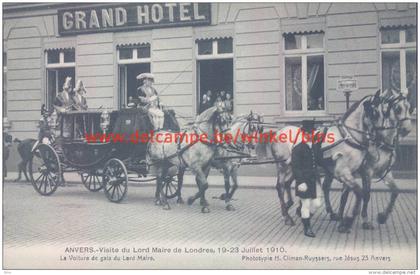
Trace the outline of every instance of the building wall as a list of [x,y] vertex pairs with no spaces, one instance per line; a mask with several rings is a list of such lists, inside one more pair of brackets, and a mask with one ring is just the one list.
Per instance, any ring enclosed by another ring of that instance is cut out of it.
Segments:
[[[152,65],[151,70],[155,76],[156,89],[160,91],[163,104],[174,108],[179,113],[180,117],[192,117],[195,112],[194,106],[196,90],[195,83],[195,66],[194,51],[195,47],[193,39],[193,27],[182,27],[184,28],[170,29],[154,29],[152,35],[153,40],[151,45],[152,57]],[[181,119],[181,123],[186,122]]]
[[[379,15],[389,13],[404,17],[416,17],[416,3],[223,3],[216,3],[212,8],[214,26],[231,26],[233,30],[234,52],[234,101],[236,113],[244,113],[252,110],[263,114],[269,121],[299,120],[303,116],[287,116],[284,112],[284,74],[283,37],[284,25],[288,22],[307,22],[314,19],[325,18],[326,111],[320,118],[331,119],[345,110],[345,97],[335,90],[337,79],[344,74],[354,75],[358,81],[359,91],[353,93],[351,100],[355,101],[368,94],[374,93],[380,86]],[[116,47],[120,39],[141,37],[146,34],[151,38],[151,69],[156,78],[156,87],[159,91],[163,90],[162,99],[165,104],[174,107],[181,117],[194,117],[196,108],[196,68],[194,27],[183,27],[134,32],[114,33],[86,34],[64,38],[72,41],[76,48],[76,79],[82,79],[89,92],[89,106],[95,108],[102,106],[106,108],[118,108],[118,69],[116,53]],[[44,50],[47,42],[64,40],[58,36],[56,10],[52,9],[4,13],[3,29],[8,62],[8,105],[8,118],[12,123],[12,134],[20,138],[34,136],[40,113],[40,107],[45,97],[45,73]]]
[[115,54],[113,34],[111,33],[103,33],[101,34],[90,34],[77,36],[76,57],[76,79],[82,79],[88,92],[88,100],[89,108],[98,108],[101,106],[104,108],[114,108],[117,88],[114,76],[118,76],[118,71],[115,65]]

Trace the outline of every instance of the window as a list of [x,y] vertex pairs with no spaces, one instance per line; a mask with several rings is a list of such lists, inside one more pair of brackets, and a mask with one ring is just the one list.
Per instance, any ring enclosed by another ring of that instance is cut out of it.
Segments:
[[142,84],[137,82],[136,76],[140,74],[146,72],[150,72],[150,59],[151,53],[150,48],[150,44],[140,44],[142,45],[130,46],[122,46],[118,48],[119,84],[119,92],[120,96],[119,101],[120,108],[125,108],[127,105],[130,97],[135,98],[137,95],[137,87]]
[[64,83],[67,76],[72,78],[72,85],[74,88],[75,82],[75,49],[71,48],[72,49],[54,49],[46,51],[46,67],[47,71],[46,78],[46,88],[47,86],[46,95],[46,105],[50,110],[53,108],[53,104],[56,97],[57,93],[61,92]]
[[197,49],[196,53],[197,65],[197,112],[199,113],[216,104],[221,104],[225,107],[227,111],[233,113],[233,38],[221,38],[219,39],[211,39],[197,40]]
[[285,93],[286,111],[320,111],[325,110],[324,81],[324,33],[312,33],[310,34],[284,34],[284,40],[285,62]]
[[381,51],[382,73],[382,90],[392,89],[397,91],[408,90],[408,98],[412,109],[415,109],[417,104],[417,93],[416,89],[417,85],[417,67],[416,38],[417,31],[415,27],[410,28],[398,29],[381,29]]
[[4,51],[3,54],[3,117],[7,117],[7,55]]

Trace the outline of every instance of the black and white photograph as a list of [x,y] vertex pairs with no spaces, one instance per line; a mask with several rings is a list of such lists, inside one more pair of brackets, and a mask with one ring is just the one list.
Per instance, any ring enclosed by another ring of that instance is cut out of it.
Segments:
[[3,71],[2,84],[3,175],[2,198],[2,268],[5,273],[15,270],[226,270],[360,270],[399,271],[414,275],[418,267],[417,114],[417,2],[61,2],[16,2],[2,2]]

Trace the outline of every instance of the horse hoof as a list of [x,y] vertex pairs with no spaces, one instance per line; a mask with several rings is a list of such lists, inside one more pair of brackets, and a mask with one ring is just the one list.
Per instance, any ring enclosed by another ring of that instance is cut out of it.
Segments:
[[187,203],[188,205],[192,205],[194,203],[194,199],[191,197],[187,199]]
[[378,223],[381,224],[385,224],[387,219],[386,215],[383,213],[378,213],[377,218]]
[[177,201],[178,204],[184,204],[184,200],[182,198],[178,198]]
[[347,226],[343,224],[340,224],[338,227],[338,232],[341,233],[350,233],[350,228]]
[[221,200],[225,200],[226,198],[226,194],[224,193],[220,195],[219,199]]
[[203,207],[201,211],[203,213],[210,213],[210,209],[207,207]]
[[364,230],[373,230],[374,228],[374,226],[369,222],[363,222],[362,227]]
[[285,225],[292,226],[296,225],[295,224],[295,223],[292,218],[288,217],[290,218],[286,218],[285,221]]
[[291,200],[289,200],[286,205],[287,210],[288,209],[292,206],[293,206],[293,203],[295,203]]
[[156,206],[158,206],[162,205],[162,204],[161,200],[157,199],[158,200],[154,200],[156,201],[154,202]]
[[169,210],[172,208],[168,205],[170,204],[166,204],[161,208],[164,210]]
[[226,206],[226,210],[229,211],[235,211],[236,210],[233,205],[229,204]]
[[339,216],[338,215],[334,213],[330,213],[330,220],[334,221],[338,221],[339,220]]

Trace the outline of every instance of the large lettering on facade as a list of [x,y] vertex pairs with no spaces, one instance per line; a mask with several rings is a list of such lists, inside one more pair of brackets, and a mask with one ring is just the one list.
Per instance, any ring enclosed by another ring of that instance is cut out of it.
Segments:
[[143,4],[128,4],[100,6],[76,9],[58,9],[59,35],[70,35],[74,34],[98,32],[117,31],[123,31],[141,29],[178,26],[203,25],[210,24],[211,20],[211,7],[209,3],[147,3]]

